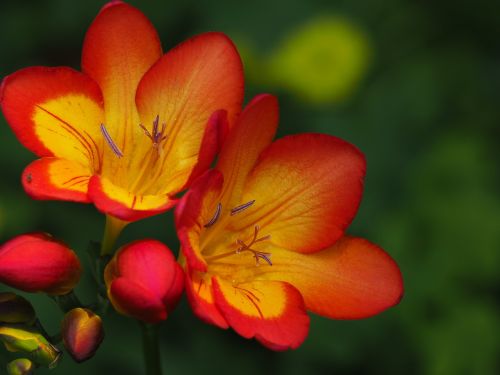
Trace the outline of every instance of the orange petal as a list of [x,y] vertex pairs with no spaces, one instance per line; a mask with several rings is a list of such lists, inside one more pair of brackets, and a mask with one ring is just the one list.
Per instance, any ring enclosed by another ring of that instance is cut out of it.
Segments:
[[[155,29],[149,21],[138,9],[119,1],[114,1],[104,6],[89,28],[85,37],[82,54],[82,70],[96,81],[102,90],[106,112],[105,124],[111,137],[125,155],[130,155],[134,149],[133,134],[139,131],[139,119],[135,103],[136,90],[139,82],[145,73],[161,56],[162,52],[160,42]],[[105,169],[111,173],[116,169],[117,158],[113,155],[110,147],[105,147],[105,154],[107,155]]]
[[47,156],[54,156],[71,160],[98,170],[100,166],[100,155],[102,148],[102,137],[99,132],[99,125],[103,120],[102,97],[98,86],[87,76],[69,68],[59,68],[31,67],[17,71],[3,80],[0,92],[0,104],[7,121],[22,144],[40,157]]
[[32,198],[44,200],[55,199],[89,203],[90,201],[87,195],[88,187],[88,183],[91,176],[91,172],[88,167],[85,167],[73,161],[51,157],[47,157],[35,161],[26,167],[23,173],[22,180],[23,186],[26,191]]
[[186,280],[185,284],[186,288],[186,293],[191,307],[195,315],[205,322],[220,327],[226,330],[229,326],[225,319],[221,314],[216,305],[213,297],[211,276],[203,273],[193,272],[194,273],[188,271],[186,274]]
[[272,243],[277,246],[304,253],[317,251],[331,245],[341,237],[357,211],[361,199],[363,179],[365,172],[365,161],[363,155],[352,145],[338,138],[322,134],[301,134],[283,138],[275,142],[261,154],[259,161],[248,178],[241,203],[255,200],[253,206],[234,217],[233,229],[239,231],[259,225],[263,234],[270,235]]
[[260,154],[271,142],[276,132],[279,114],[278,104],[275,97],[267,94],[263,94],[254,98],[246,107],[234,128],[230,131],[228,135],[218,160],[217,169],[222,172],[224,178],[223,209],[227,212],[234,206],[240,203],[242,189],[245,180]]
[[95,175],[89,180],[89,188],[88,195],[99,211],[113,216],[122,220],[130,222],[138,220],[161,213],[166,211],[175,205],[176,201],[165,195],[137,195],[114,184],[106,178]]
[[266,273],[260,277],[288,282],[296,287],[304,298],[307,309],[317,314],[336,319],[356,319],[365,318],[379,313],[399,303],[403,294],[403,282],[400,270],[394,260],[379,247],[361,238],[344,237],[333,246],[325,250],[312,254],[301,254],[285,250],[272,250],[273,267],[261,267],[261,271]]
[[309,318],[305,310],[304,303],[301,295],[294,287],[287,283],[276,281],[256,281],[240,284],[236,286],[221,278],[216,277],[212,278],[215,303],[229,324],[237,333],[246,338],[255,338],[266,346],[274,350],[296,349],[303,342],[307,335],[309,327]]
[[[206,33],[187,40],[163,56],[145,75],[138,87],[136,100],[142,123],[150,126],[158,115],[161,123],[166,125],[166,139],[164,145],[165,152],[163,174],[158,178],[163,182],[165,192],[174,193],[179,191],[186,183],[197,162],[204,132],[210,117],[216,111],[225,109],[230,126],[240,111],[243,97],[243,72],[240,58],[234,44],[222,33]],[[143,141],[147,143],[148,139],[143,136]]]
[[220,211],[218,207],[223,183],[223,178],[221,173],[215,170],[210,170],[196,180],[192,187],[182,198],[175,211],[176,225],[178,236],[181,243],[183,253],[191,269],[206,272],[206,263],[201,254],[200,247],[200,237],[202,232],[214,225],[220,215]]

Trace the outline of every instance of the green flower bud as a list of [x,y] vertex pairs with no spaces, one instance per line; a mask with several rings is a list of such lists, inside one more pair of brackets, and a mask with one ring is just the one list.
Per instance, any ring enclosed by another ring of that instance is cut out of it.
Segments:
[[4,344],[7,350],[13,352],[22,352],[31,360],[37,364],[47,366],[51,368],[55,367],[60,357],[61,353],[56,347],[51,344],[37,331],[33,328],[28,326],[14,325],[4,325],[0,327],[0,339]]
[[36,319],[36,314],[32,306],[29,301],[22,297],[13,293],[5,292],[0,293],[0,323],[16,323],[33,324]]
[[10,375],[26,375],[33,374],[35,366],[34,366],[33,362],[28,359],[24,358],[19,358],[21,359],[16,359],[7,364],[7,374]]

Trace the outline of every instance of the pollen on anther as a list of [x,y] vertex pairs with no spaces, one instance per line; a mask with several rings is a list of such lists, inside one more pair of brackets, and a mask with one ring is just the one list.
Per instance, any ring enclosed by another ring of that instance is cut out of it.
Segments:
[[210,221],[203,225],[206,228],[210,227],[216,223],[220,216],[220,215],[222,208],[222,204],[219,202],[216,208],[216,210],[213,216],[210,220]]
[[230,215],[232,216],[237,214],[245,210],[251,206],[255,203],[255,200],[251,200],[251,201],[233,208],[231,211]]
[[113,140],[106,128],[104,124],[100,124],[100,129],[107,143],[110,147],[115,155],[120,158],[124,156],[122,152]]

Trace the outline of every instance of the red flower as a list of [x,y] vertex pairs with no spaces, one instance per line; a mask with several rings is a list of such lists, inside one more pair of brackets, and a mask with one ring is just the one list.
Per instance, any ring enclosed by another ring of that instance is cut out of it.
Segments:
[[56,240],[46,233],[30,233],[15,237],[3,244],[0,248],[0,282],[21,290],[29,292],[43,292],[54,295],[60,295],[65,294],[72,290],[79,281],[81,270],[80,263],[75,253],[64,244]]
[[216,169],[208,172],[198,180],[180,202],[176,210],[176,225],[186,263],[186,290],[193,310],[202,319],[223,328],[231,327],[246,339],[254,337],[268,347],[277,350],[299,347],[308,333],[309,319],[306,310],[331,318],[354,319],[369,317],[398,303],[403,293],[403,284],[398,265],[382,249],[366,240],[345,235],[345,231],[355,215],[361,199],[365,164],[364,156],[353,146],[335,137],[321,134],[303,134],[286,137],[272,143],[278,120],[277,100],[268,94],[254,99],[243,112],[223,147]]
[[181,296],[184,285],[183,270],[176,261],[169,248],[160,242],[152,239],[145,239],[136,241],[121,248],[105,268],[105,280],[110,301],[118,312],[149,323],[155,323],[166,319],[168,314],[174,309]]
[[243,94],[243,78],[240,58],[232,42],[222,33],[207,33],[192,38],[163,55],[158,35],[152,25],[140,11],[120,1],[113,1],[103,7],[86,34],[82,55],[82,73],[66,67],[29,67],[4,78],[0,91],[0,105],[7,121],[22,144],[41,158],[26,167],[22,180],[27,194],[37,199],[54,199],[93,203],[101,211],[126,221],[132,221],[163,212],[175,203],[174,195],[187,187],[193,179],[207,169],[216,153],[227,126],[231,126],[240,110]]

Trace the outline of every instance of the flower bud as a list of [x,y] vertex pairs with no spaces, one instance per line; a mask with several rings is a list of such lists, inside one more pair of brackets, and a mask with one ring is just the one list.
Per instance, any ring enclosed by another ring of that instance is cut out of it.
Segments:
[[105,271],[105,280],[110,301],[118,312],[135,318],[148,323],[155,323],[166,319],[168,314],[174,309],[181,296],[184,284],[184,277],[182,269],[167,246],[156,240],[147,239],[133,242],[121,248],[107,265]]
[[0,248],[0,282],[21,290],[29,292],[43,292],[54,295],[65,294],[72,290],[77,283],[81,272],[80,263],[75,253],[62,243],[44,233],[30,233],[15,237],[3,244]]
[[33,328],[28,326],[10,325],[2,325],[0,328],[0,339],[4,344],[7,350],[13,352],[23,352],[29,359],[38,364],[46,366],[50,368],[55,367],[60,356],[61,352],[51,344],[37,331]]
[[33,362],[28,359],[24,358],[19,358],[21,359],[16,359],[12,361],[7,364],[7,374],[10,375],[29,375],[34,373],[35,366],[34,366]]
[[104,333],[101,318],[90,310],[82,308],[76,308],[69,311],[65,316],[62,322],[62,337],[64,345],[67,350],[76,362],[82,362],[92,357],[100,345],[104,337]]
[[36,319],[36,314],[32,306],[29,301],[22,297],[13,293],[6,292],[2,292],[0,295],[0,323],[19,323],[32,324]]

